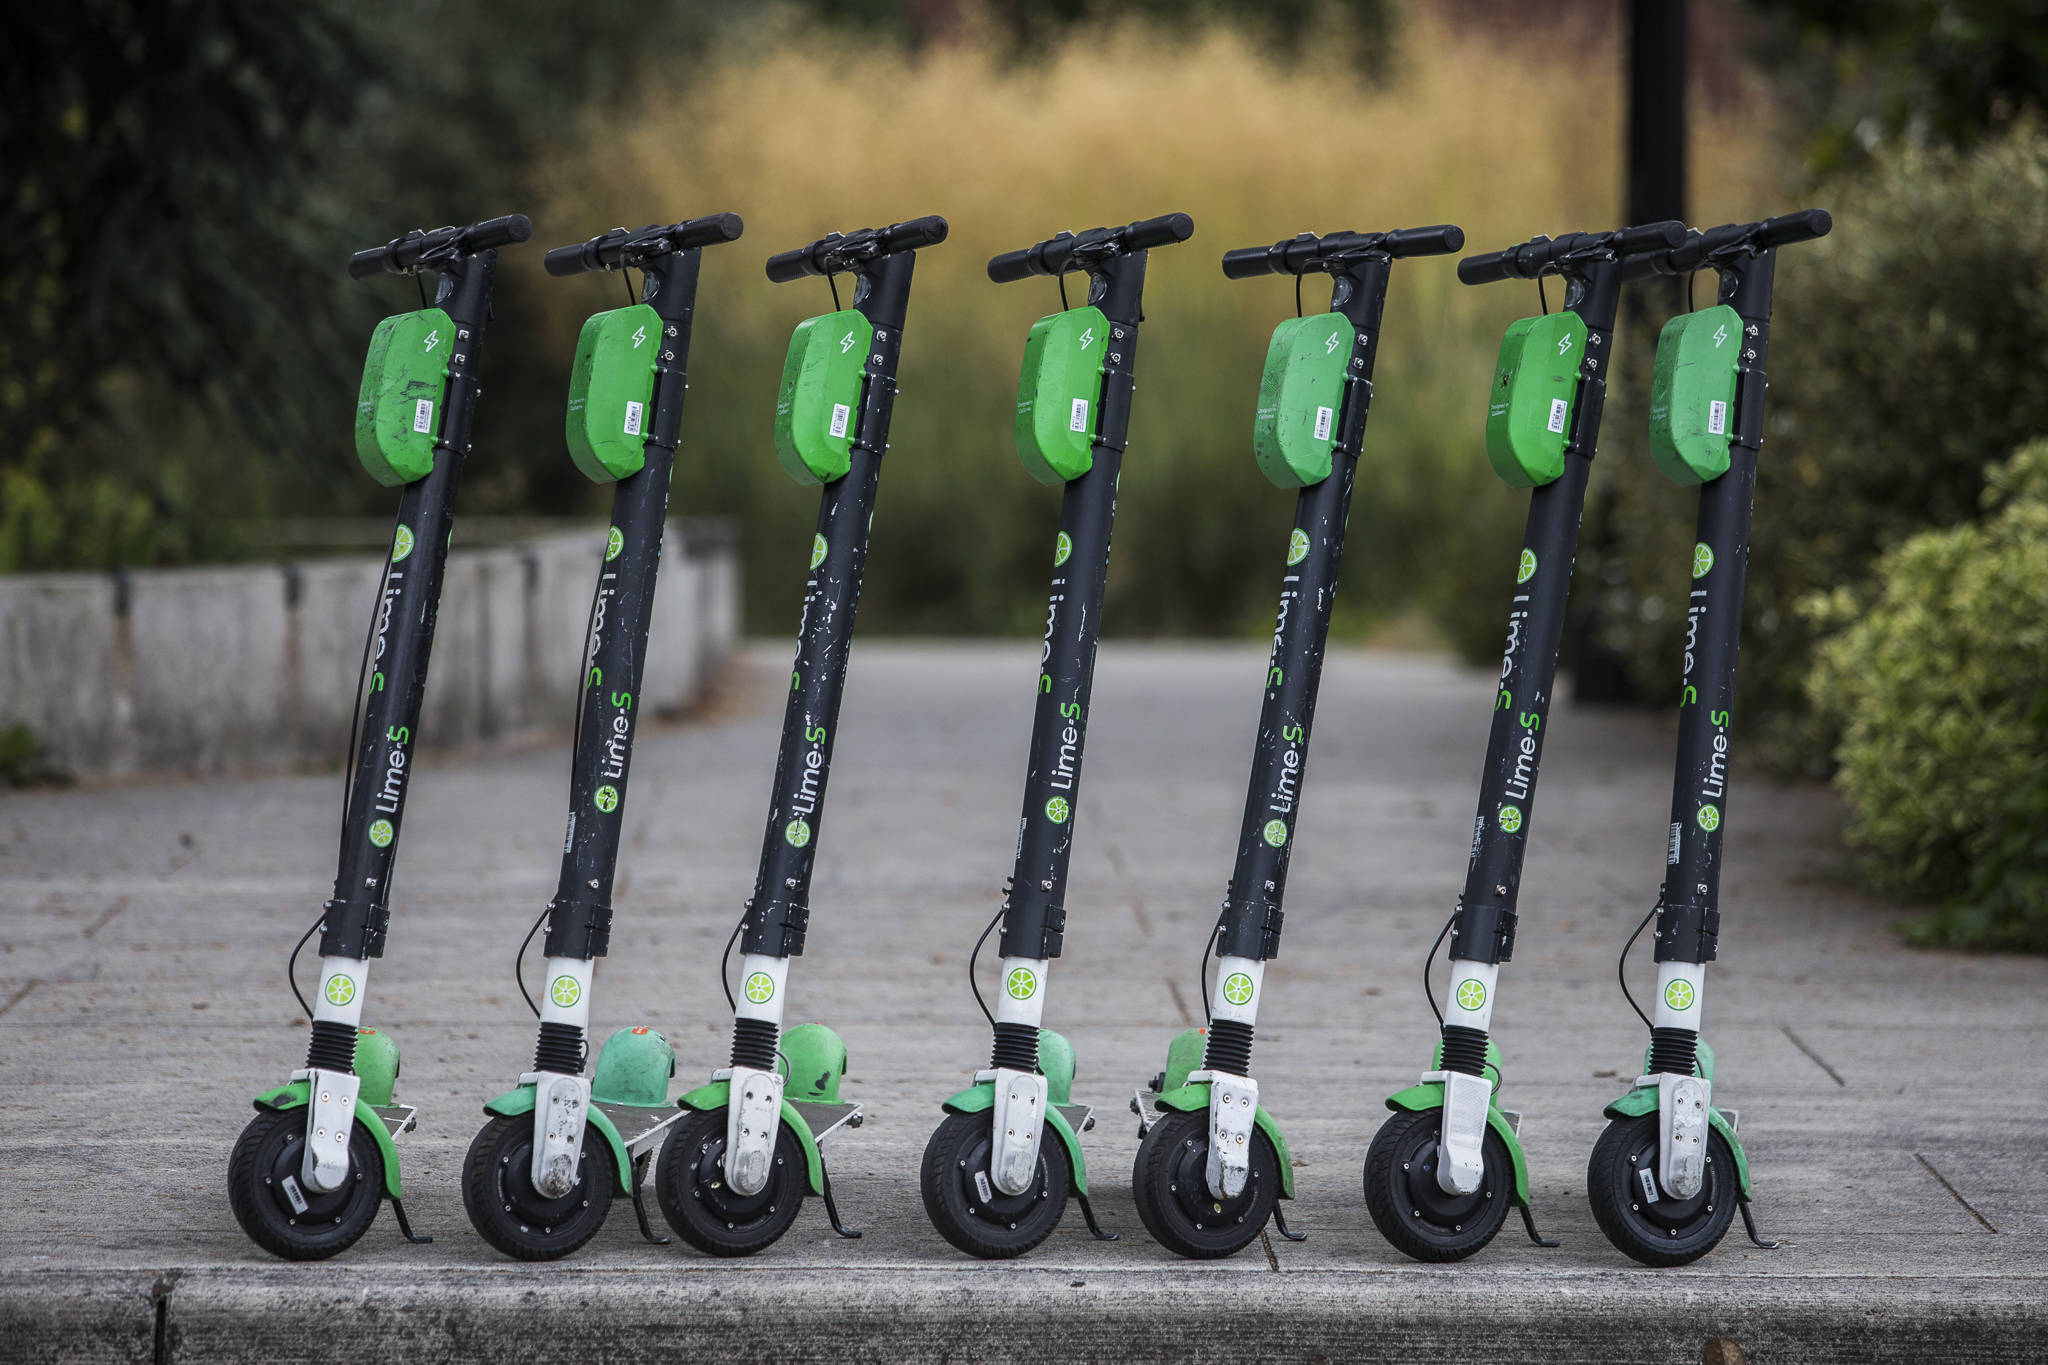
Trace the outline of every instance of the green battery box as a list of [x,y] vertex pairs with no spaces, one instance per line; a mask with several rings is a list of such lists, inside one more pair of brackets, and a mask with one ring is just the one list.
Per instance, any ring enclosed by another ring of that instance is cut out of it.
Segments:
[[1717,478],[1729,468],[1739,358],[1743,345],[1743,323],[1731,306],[1720,305],[1674,317],[1663,328],[1658,344],[1649,414],[1652,458],[1660,473],[1678,485],[1695,485]]
[[368,353],[356,412],[355,439],[357,454],[366,471],[385,486],[413,483],[430,473],[443,414],[448,364],[456,332],[448,313],[436,307],[386,317],[375,330]]
[[1518,320],[1507,329],[1500,350],[1489,405],[1485,434],[1488,459],[1497,475],[1512,488],[1537,487],[1561,476],[1571,425],[1579,369],[1587,337],[1587,326],[1576,313],[1562,311]]
[[847,474],[860,411],[863,374],[873,335],[872,323],[858,310],[848,309],[807,319],[795,328],[781,380],[775,423],[775,447],[782,466],[801,485],[832,483]]
[[1314,485],[1330,475],[1347,371],[1356,334],[1355,326],[1341,314],[1330,312],[1284,320],[1273,331],[1262,377],[1254,426],[1254,454],[1261,472],[1279,488],[1296,488]]
[[1041,484],[1056,485],[1079,477],[1091,468],[1109,329],[1105,314],[1090,304],[1045,316],[1035,323],[1029,332],[1020,381],[1014,428],[1016,448],[1025,470]]
[[644,447],[653,414],[653,396],[664,323],[651,305],[639,304],[595,314],[587,319],[581,330],[572,371],[565,425],[566,445],[577,468],[595,482],[612,482],[635,474],[645,465]]

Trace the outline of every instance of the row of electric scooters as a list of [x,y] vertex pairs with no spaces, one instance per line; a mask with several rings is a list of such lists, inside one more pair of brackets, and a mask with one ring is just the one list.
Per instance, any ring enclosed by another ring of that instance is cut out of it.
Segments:
[[[616,491],[583,654],[568,824],[558,889],[519,950],[546,926],[535,1057],[514,1088],[490,1102],[462,1174],[466,1210],[490,1245],[526,1260],[566,1256],[596,1234],[614,1197],[630,1197],[643,1234],[657,1241],[642,1197],[649,1165],[663,1218],[688,1243],[712,1255],[751,1255],[781,1238],[812,1194],[844,1236],[820,1147],[861,1112],[839,1096],[845,1046],[820,1023],[783,1029],[791,958],[803,952],[825,791],[873,508],[888,438],[915,254],[947,237],[939,217],[837,235],[768,259],[771,281],[851,275],[852,302],[796,327],[782,378],[773,432],[783,469],[823,492],[756,885],[733,936],[741,952],[729,1067],[672,1101],[673,1049],[644,1026],[613,1033],[586,1076],[594,966],[609,944],[611,897],[703,248],[741,236],[728,214],[606,234],[546,253],[550,274],[640,271],[639,301],[586,321],[572,371],[565,435],[577,467]],[[1681,1265],[1715,1247],[1738,1209],[1758,1244],[1736,1114],[1713,1105],[1713,1054],[1700,1039],[1705,964],[1715,958],[1736,652],[1758,450],[1776,249],[1827,233],[1828,214],[1809,212],[1698,233],[1672,222],[1535,240],[1459,262],[1462,282],[1562,279],[1563,305],[1508,328],[1489,399],[1485,449],[1507,484],[1530,489],[1465,886],[1430,955],[1450,943],[1440,1045],[1417,1084],[1392,1096],[1363,1168],[1367,1207],[1384,1236],[1413,1258],[1454,1261],[1486,1246],[1514,1207],[1537,1242],[1517,1115],[1498,1106],[1500,1052],[1489,1036],[1501,962],[1508,960],[1569,582],[1624,282],[1712,270],[1720,302],[1671,319],[1657,347],[1649,442],[1659,470],[1700,492],[1665,879],[1653,916],[1657,980],[1647,1055],[1591,1155],[1587,1190],[1603,1232],[1643,1264]],[[385,319],[372,341],[356,422],[357,451],[370,474],[403,492],[359,682],[334,893],[292,954],[318,933],[320,966],[305,1067],[259,1098],[229,1166],[233,1212],[257,1244],[287,1259],[325,1258],[361,1237],[386,1197],[408,1239],[395,1141],[415,1120],[395,1099],[396,1047],[362,1022],[370,963],[385,951],[389,896],[461,466],[470,451],[477,367],[498,251],[529,236],[517,216],[404,236],[353,258],[351,275],[438,275],[435,305]],[[1217,960],[1208,1027],[1180,1034],[1142,1100],[1133,1194],[1145,1228],[1184,1257],[1226,1257],[1254,1241],[1294,1192],[1291,1158],[1249,1065],[1266,961],[1274,957],[1317,690],[1393,262],[1462,249],[1459,227],[1298,236],[1223,255],[1227,277],[1295,276],[1298,312],[1272,333],[1252,440],[1260,470],[1298,495],[1235,865],[1209,945]],[[1068,872],[1119,469],[1127,441],[1147,253],[1191,236],[1188,216],[1059,235],[989,261],[993,282],[1085,274],[1087,298],[1037,321],[1027,339],[1014,438],[1029,473],[1063,492],[1016,861],[996,918],[1001,962],[989,1063],[945,1103],[920,1171],[925,1210],[941,1235],[972,1256],[1016,1257],[1048,1237],[1072,1196],[1098,1237],[1079,1137],[1093,1113],[1072,1101],[1073,1049],[1041,1024],[1048,969],[1062,949]],[[1300,316],[1299,278],[1330,276],[1329,311]]]

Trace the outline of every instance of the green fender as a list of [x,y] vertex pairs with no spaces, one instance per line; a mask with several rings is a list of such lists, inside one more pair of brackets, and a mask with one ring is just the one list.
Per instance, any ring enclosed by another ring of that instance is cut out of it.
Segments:
[[[1734,1155],[1741,1198],[1746,1201],[1752,1199],[1752,1184],[1745,1151],[1735,1132],[1719,1109],[1709,1106],[1710,1127],[1720,1134]],[[1656,1087],[1635,1087],[1606,1106],[1603,1113],[1610,1120],[1641,1116],[1656,1113],[1658,1094]]]
[[[805,1155],[807,1187],[812,1195],[822,1195],[824,1188],[824,1171],[818,1144],[807,1123],[785,1097],[781,1109],[781,1119],[797,1137]],[[723,1111],[729,1107],[730,1080],[716,1080],[684,1094],[676,1101],[680,1107],[701,1112]]]
[[[1294,1198],[1294,1182],[1290,1152],[1283,1136],[1266,1108],[1261,1104],[1255,1114],[1255,1127],[1267,1137],[1277,1156],[1281,1174],[1281,1198]],[[1210,1100],[1210,1082],[1201,1082],[1181,1086],[1155,1096],[1155,1106],[1161,1109],[1185,1112],[1207,1111]]]
[[[615,1194],[627,1194],[633,1187],[631,1160],[625,1143],[612,1122],[601,1110],[592,1105],[587,1111],[587,1122],[604,1137],[613,1156],[616,1179]],[[484,1104],[486,1114],[502,1117],[514,1117],[532,1112],[536,1101],[535,1086],[528,1084],[499,1096]]]
[[[1046,1122],[1060,1138],[1069,1158],[1074,1192],[1086,1197],[1087,1193],[1085,1161],[1077,1135],[1058,1110],[1048,1103]],[[994,1096],[994,1082],[982,1082],[955,1094],[943,1103],[942,1108],[951,1113],[971,1114],[992,1109]]]
[[[396,1200],[402,1197],[399,1160],[393,1139],[381,1117],[359,1097],[355,1107],[355,1122],[365,1128],[378,1146],[385,1170],[385,1192],[389,1198]],[[255,1109],[285,1111],[304,1107],[310,1102],[310,1080],[298,1080],[276,1088],[256,1097],[253,1103]]]
[[[1514,1180],[1513,1204],[1518,1207],[1529,1206],[1529,1190],[1525,1157],[1516,1135],[1499,1109],[1490,1103],[1488,1110],[1488,1125],[1503,1142],[1511,1157]],[[1443,1104],[1443,1086],[1441,1082],[1427,1082],[1409,1088],[1389,1097],[1386,1103],[1390,1110],[1420,1112],[1441,1108]]]

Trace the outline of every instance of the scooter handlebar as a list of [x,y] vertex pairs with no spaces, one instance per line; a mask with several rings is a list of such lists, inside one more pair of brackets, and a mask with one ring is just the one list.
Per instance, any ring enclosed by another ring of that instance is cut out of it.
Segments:
[[738,214],[720,213],[661,227],[649,227],[634,231],[617,228],[581,243],[551,249],[544,257],[544,267],[551,276],[566,277],[590,271],[638,265],[654,257],[739,239],[745,227]]
[[986,270],[993,283],[1015,282],[1033,275],[1057,276],[1085,266],[1086,262],[1139,252],[1188,240],[1194,232],[1193,219],[1185,213],[1172,213],[1114,228],[1092,228],[1078,234],[1064,232],[1026,248],[1001,253],[990,259]]
[[949,233],[949,224],[943,217],[932,215],[893,225],[879,234],[884,254],[892,254],[938,244],[945,241]]
[[863,261],[914,250],[945,241],[950,227],[942,216],[928,216],[895,224],[882,229],[863,229],[847,234],[833,233],[805,247],[772,255],[766,263],[766,274],[772,282],[787,283],[812,275],[826,275],[851,269]]
[[1232,280],[1272,273],[1301,274],[1334,268],[1339,263],[1377,254],[1390,258],[1445,254],[1459,250],[1465,241],[1461,227],[1445,224],[1375,233],[1341,231],[1319,236],[1306,232],[1271,246],[1228,250],[1222,258],[1223,274]]
[[1402,229],[1387,233],[1380,246],[1392,257],[1397,258],[1449,254],[1462,249],[1466,237],[1458,225],[1445,224],[1425,227]]
[[474,223],[464,227],[445,227],[429,230],[416,230],[377,247],[354,253],[348,264],[348,273],[357,280],[384,273],[401,274],[447,261],[527,240],[531,234],[531,221],[523,214],[513,214]]
[[1624,258],[1655,251],[1667,251],[1685,241],[1686,225],[1671,219],[1659,222],[1632,226],[1605,233],[1568,233],[1556,238],[1538,237],[1518,246],[1465,258],[1459,263],[1458,274],[1462,283],[1475,285],[1513,278],[1531,279],[1560,266],[1563,261],[1585,252],[1606,252]]
[[1826,236],[1831,230],[1832,220],[1827,210],[1811,209],[1747,224],[1727,224],[1696,234],[1670,253],[1670,268],[1677,272],[1691,271],[1712,262],[1715,257],[1734,250],[1759,251]]
[[1194,225],[1192,217],[1185,213],[1172,213],[1134,223],[1122,230],[1124,251],[1139,251],[1187,241],[1193,235]]

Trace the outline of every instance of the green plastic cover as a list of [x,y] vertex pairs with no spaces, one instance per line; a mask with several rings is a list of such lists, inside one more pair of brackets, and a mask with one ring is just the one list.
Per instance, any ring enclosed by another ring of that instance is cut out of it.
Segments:
[[820,1023],[809,1023],[786,1030],[778,1047],[787,1064],[787,1098],[809,1102],[840,1103],[840,1082],[848,1066],[846,1046],[834,1030]]
[[368,353],[356,412],[355,441],[359,460],[372,477],[388,487],[414,482],[431,472],[455,330],[449,315],[437,307],[386,317],[375,330]]
[[389,1106],[392,1102],[400,1067],[399,1049],[389,1035],[372,1028],[359,1028],[354,1059],[354,1070],[360,1080],[358,1097],[361,1102],[373,1106]]
[[1695,485],[1718,477],[1729,468],[1734,403],[1743,333],[1742,319],[1731,306],[1719,305],[1671,318],[1659,337],[1649,414],[1651,451],[1657,470],[1678,485]]
[[1076,1064],[1075,1052],[1070,1042],[1063,1035],[1048,1029],[1041,1029],[1039,1037],[1039,1070],[1047,1078],[1048,1104],[1071,1104],[1071,1090]]
[[1043,317],[1030,328],[1021,374],[1014,430],[1018,454],[1027,472],[1042,484],[1055,485],[1080,477],[1091,467],[1108,332],[1107,318],[1097,307],[1086,305]]
[[573,461],[581,472],[596,482],[611,482],[637,473],[644,465],[644,445],[652,418],[652,397],[664,325],[652,306],[639,304],[595,314],[586,320],[580,334],[572,372],[565,427],[566,442]]
[[775,447],[783,468],[801,485],[832,483],[847,473],[860,410],[863,373],[872,338],[872,323],[859,311],[848,309],[804,320],[794,331],[781,380],[775,424]]
[[1284,320],[1273,331],[1265,363],[1254,425],[1254,453],[1261,472],[1280,488],[1299,488],[1319,483],[1330,474],[1345,381],[1356,328],[1341,314],[1330,312]]
[[1519,320],[1506,329],[1499,355],[1486,424],[1486,452],[1496,474],[1512,488],[1536,487],[1552,481],[1562,474],[1580,363],[1588,330],[1576,313],[1563,311]]
[[666,1106],[670,1082],[676,1068],[673,1048],[663,1035],[644,1025],[616,1030],[603,1045],[593,1074],[592,1099],[600,1102],[648,1106]]

